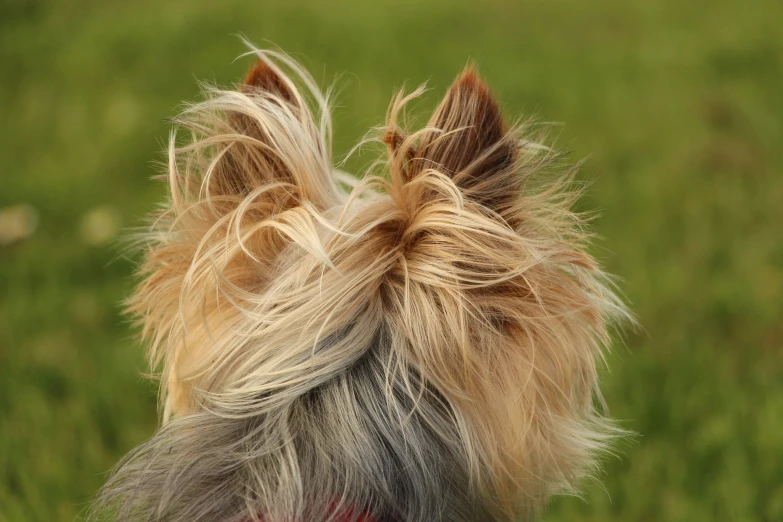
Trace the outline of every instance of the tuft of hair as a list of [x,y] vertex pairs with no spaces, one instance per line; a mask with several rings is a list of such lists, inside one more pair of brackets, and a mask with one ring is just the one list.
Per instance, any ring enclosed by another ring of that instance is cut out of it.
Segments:
[[363,512],[377,521],[531,521],[552,495],[576,492],[582,478],[596,470],[596,458],[620,432],[604,415],[596,374],[613,325],[630,317],[607,276],[587,251],[590,236],[585,217],[571,211],[578,196],[574,172],[529,124],[507,126],[489,89],[470,66],[458,77],[424,129],[409,131],[397,121],[405,105],[424,90],[396,94],[377,140],[387,147],[382,172],[369,172],[348,190],[332,161],[328,99],[299,65],[281,53],[257,51],[258,60],[242,85],[232,90],[206,89],[206,100],[188,107],[176,121],[189,139],[172,134],[168,165],[169,198],[143,238],[147,248],[140,283],[128,307],[140,320],[152,368],[161,370],[162,428],[121,462],[95,501],[92,516],[124,520],[267,522],[358,520]]

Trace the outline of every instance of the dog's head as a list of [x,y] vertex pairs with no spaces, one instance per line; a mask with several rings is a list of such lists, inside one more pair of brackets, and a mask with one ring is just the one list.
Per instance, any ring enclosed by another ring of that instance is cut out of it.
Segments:
[[[165,423],[157,440],[135,457],[148,459],[146,471],[128,464],[115,478],[109,496],[122,497],[134,483],[137,504],[149,505],[173,518],[200,502],[204,520],[211,512],[249,517],[262,512],[270,520],[297,519],[321,503],[342,501],[365,508],[380,520],[503,520],[534,512],[552,494],[573,489],[615,431],[594,405],[599,398],[596,370],[613,321],[628,315],[585,245],[589,237],[583,217],[570,211],[575,198],[573,172],[528,124],[508,126],[489,90],[471,67],[459,75],[425,128],[411,132],[399,122],[404,106],[422,90],[395,96],[376,141],[386,148],[385,158],[359,180],[333,168],[328,103],[305,72],[284,56],[259,51],[259,60],[236,90],[208,90],[206,101],[189,107],[177,121],[188,134],[186,142],[172,136],[168,170],[171,197],[150,231],[142,281],[130,303],[150,341],[152,365],[163,367],[162,396]],[[209,488],[222,490],[219,501]]]

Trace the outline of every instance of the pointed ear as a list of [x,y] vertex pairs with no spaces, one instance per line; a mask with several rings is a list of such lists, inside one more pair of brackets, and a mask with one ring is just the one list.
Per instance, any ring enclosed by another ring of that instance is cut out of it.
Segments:
[[470,65],[458,76],[432,117],[428,125],[433,130],[425,133],[419,144],[417,155],[413,162],[412,176],[424,169],[433,168],[447,173],[462,190],[473,199],[497,211],[505,207],[514,195],[513,178],[508,171],[514,164],[518,146],[513,134],[508,132],[499,108],[489,89]]
[[328,204],[327,200],[335,195],[335,189],[331,176],[328,146],[305,101],[296,86],[275,63],[264,57],[255,62],[238,88],[240,96],[221,104],[225,114],[224,122],[218,130],[223,136],[218,147],[221,156],[210,179],[210,193],[219,196],[242,197],[254,190],[274,184],[281,186],[270,194],[278,193],[273,205],[279,212],[306,200],[320,207]]

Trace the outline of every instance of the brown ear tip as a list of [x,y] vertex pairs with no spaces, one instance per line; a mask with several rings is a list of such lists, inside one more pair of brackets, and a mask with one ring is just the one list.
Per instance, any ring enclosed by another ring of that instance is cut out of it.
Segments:
[[489,88],[485,82],[478,73],[476,68],[473,64],[469,64],[459,75],[452,86],[452,90],[457,90],[478,95],[482,97],[491,98],[491,93]]
[[470,114],[479,124],[485,132],[492,131],[491,135],[497,140],[505,131],[505,126],[499,105],[486,82],[482,79],[473,63],[469,63],[457,78],[451,88],[449,97],[458,109],[463,112],[463,118],[466,118],[465,114]]
[[477,68],[474,63],[468,63],[458,77],[458,81],[462,82],[475,83],[483,83],[478,73]]
[[281,76],[264,60],[259,58],[247,74],[243,82],[243,87],[257,88],[265,91],[274,92],[280,95],[287,100],[290,101],[294,98],[289,87]]
[[259,58],[253,66],[248,72],[243,82],[244,85],[258,87],[265,87],[268,83],[270,79],[270,76],[276,76],[274,72],[268,64],[263,60]]

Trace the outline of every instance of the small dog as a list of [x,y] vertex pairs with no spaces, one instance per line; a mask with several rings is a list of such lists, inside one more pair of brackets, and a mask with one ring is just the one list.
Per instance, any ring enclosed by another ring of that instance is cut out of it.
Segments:
[[233,90],[209,89],[203,102],[188,107],[175,122],[189,133],[187,142],[172,134],[168,155],[169,200],[143,236],[146,252],[140,283],[128,306],[141,321],[153,368],[162,368],[161,404],[164,423],[156,435],[125,458],[96,499],[93,515],[117,520],[246,522],[341,521],[531,521],[552,495],[576,491],[580,479],[594,470],[597,456],[620,431],[603,415],[596,371],[612,325],[630,317],[607,276],[587,252],[586,219],[570,210],[577,197],[573,172],[528,124],[506,126],[496,101],[471,66],[459,75],[425,128],[410,133],[401,121],[404,107],[424,90],[396,94],[375,141],[387,154],[358,180],[333,168],[328,98],[300,66],[283,54],[257,50],[258,59],[241,86]]

